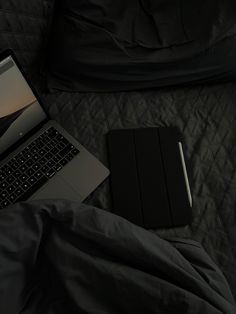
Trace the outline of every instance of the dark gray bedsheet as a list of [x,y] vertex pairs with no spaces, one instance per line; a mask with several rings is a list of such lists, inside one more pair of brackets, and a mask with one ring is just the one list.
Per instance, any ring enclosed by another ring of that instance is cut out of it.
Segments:
[[205,314],[234,314],[236,310],[236,305],[227,282],[219,269],[212,261],[203,249],[200,244],[194,241],[177,238],[166,240],[162,239],[153,233],[130,223],[126,220],[103,210],[73,202],[60,200],[19,203],[1,211],[0,216],[0,310],[1,314],[53,314],[80,313],[123,314],[128,313],[147,314],[186,313],[197,314],[201,312]]
[[[199,241],[224,273],[229,282],[236,298],[236,95],[235,91],[236,83],[229,83],[220,85],[200,86],[189,88],[169,88],[157,90],[100,94],[90,93],[61,93],[43,96],[46,105],[53,118],[60,123],[84,145],[103,162],[107,164],[106,134],[108,130],[115,128],[144,127],[176,125],[185,137],[184,149],[185,156],[188,167],[193,200],[193,215],[194,219],[192,225],[187,227],[169,230],[157,230],[158,235],[175,236],[190,238]],[[108,180],[87,199],[86,203],[106,209],[111,209],[109,182]]]
[[[189,171],[194,204],[193,210],[194,220],[191,226],[172,230],[159,230],[158,234],[163,235],[178,236],[198,240],[225,274],[236,298],[236,166],[236,95],[235,91],[236,83],[175,89],[171,88],[154,91],[147,91],[105,94],[80,94],[60,93],[53,95],[43,95],[45,102],[53,118],[59,122],[85,146],[106,164],[107,158],[105,135],[110,128],[140,127],[175,125],[183,132],[185,139],[185,153]],[[28,75],[38,81],[38,74],[33,76],[34,69],[44,57],[46,53],[44,46],[48,33],[48,23],[53,12],[52,8],[53,0],[14,0],[8,1],[0,0],[0,50],[12,47]],[[109,185],[107,181],[88,198],[85,202],[106,209],[111,208]]]

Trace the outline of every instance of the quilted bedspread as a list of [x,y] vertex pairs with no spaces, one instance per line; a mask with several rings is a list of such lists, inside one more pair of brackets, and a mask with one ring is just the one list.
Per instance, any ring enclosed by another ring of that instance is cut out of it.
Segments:
[[[108,165],[107,155],[106,134],[108,130],[116,128],[165,126],[175,125],[184,135],[184,150],[186,162],[188,167],[193,203],[193,222],[190,226],[168,230],[156,230],[158,234],[167,237],[175,236],[189,238],[199,241],[208,253],[221,268],[229,282],[236,297],[236,159],[236,82],[222,85],[200,86],[189,88],[169,88],[157,90],[111,93],[104,94],[86,93],[58,93],[51,95],[43,94],[44,102],[52,117],[56,120],[106,165]],[[106,180],[85,202],[109,210],[112,208],[111,202],[109,180]]]
[[[199,241],[211,257],[226,275],[236,299],[236,150],[236,82],[218,85],[177,88],[168,88],[157,90],[96,94],[92,93],[72,93],[60,92],[53,94],[48,94],[38,88],[48,110],[52,117],[60,123],[87,148],[104,163],[108,165],[107,157],[106,134],[110,129],[117,128],[164,126],[175,125],[183,134],[185,141],[183,146],[188,169],[193,201],[193,222],[190,226],[168,230],[159,230],[155,231],[161,236],[170,237],[174,236],[188,238]],[[49,0],[0,0],[0,49],[12,48],[28,74],[33,77],[31,70],[33,65],[39,64],[38,61],[43,58],[45,41],[47,32],[48,22],[52,13],[52,5],[53,1]],[[107,179],[85,202],[111,211],[111,203],[109,181]]]

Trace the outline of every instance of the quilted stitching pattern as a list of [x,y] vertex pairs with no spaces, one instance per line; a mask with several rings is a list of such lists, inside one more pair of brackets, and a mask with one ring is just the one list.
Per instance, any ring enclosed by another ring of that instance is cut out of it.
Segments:
[[18,58],[28,75],[32,76],[37,71],[44,52],[44,47],[46,43],[46,36],[50,22],[50,17],[52,14],[53,4],[53,0],[0,0],[0,51],[9,48],[15,52]]
[[[185,139],[184,150],[189,172],[191,187],[194,203],[193,209],[194,217],[193,223],[190,227],[178,228],[170,230],[160,230],[156,233],[166,237],[173,236],[188,237],[200,241],[211,256],[224,272],[231,286],[236,298],[236,203],[236,105],[235,83],[212,86],[201,86],[181,89],[169,88],[153,91],[132,92],[101,94],[89,93],[58,93],[51,96],[40,91],[46,106],[54,119],[60,123],[95,155],[107,165],[106,136],[108,130],[115,128],[143,127],[176,125],[182,132]],[[14,50],[27,73],[32,78],[35,73],[35,84],[39,85],[38,68],[45,52],[44,50],[53,10],[53,0],[0,0],[0,50],[10,48]],[[87,203],[107,209],[111,208],[109,181],[103,184],[87,199]]]
[[[156,233],[164,236],[170,236],[189,237],[200,241],[211,256],[223,270],[231,285],[236,288],[236,217],[235,213],[236,207],[236,109],[235,105],[236,101],[235,83],[213,86],[202,86],[178,89],[171,88],[154,91],[130,92],[102,94],[88,93],[83,94],[77,93],[70,94],[65,92],[52,95],[44,95],[44,101],[53,118],[60,123],[83,144],[102,161],[107,164],[106,140],[105,136],[108,130],[115,128],[144,127],[176,125],[182,132],[185,139],[184,148],[185,156],[188,168],[194,204],[193,208],[194,220],[190,227],[178,228],[170,230],[161,230]],[[87,203],[107,209],[111,208],[109,183],[105,182],[87,199]]]

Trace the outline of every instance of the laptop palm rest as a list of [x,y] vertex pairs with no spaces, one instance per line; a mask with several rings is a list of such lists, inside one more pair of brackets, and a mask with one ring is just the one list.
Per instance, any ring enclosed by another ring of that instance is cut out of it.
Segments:
[[45,185],[41,188],[28,199],[32,199],[30,200],[39,199],[66,199],[74,201],[81,202],[82,198],[77,191],[74,190],[72,186],[67,183],[63,178],[58,175],[53,178]]

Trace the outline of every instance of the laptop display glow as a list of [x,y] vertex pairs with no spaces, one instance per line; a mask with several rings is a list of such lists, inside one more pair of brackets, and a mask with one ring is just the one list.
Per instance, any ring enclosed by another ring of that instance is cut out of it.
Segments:
[[25,135],[46,118],[46,115],[41,106],[38,102],[30,87],[19,69],[11,56],[9,56],[0,62],[0,155]]

